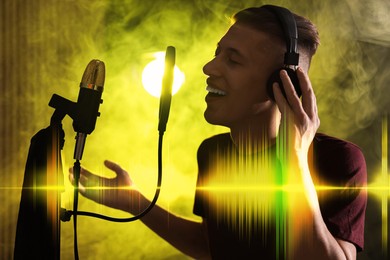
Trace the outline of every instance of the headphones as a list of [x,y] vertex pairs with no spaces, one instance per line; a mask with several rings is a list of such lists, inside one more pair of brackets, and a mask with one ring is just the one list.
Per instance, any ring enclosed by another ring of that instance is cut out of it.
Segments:
[[267,93],[271,99],[275,101],[272,84],[277,81],[283,94],[286,98],[286,94],[279,74],[281,70],[286,70],[290,78],[296,92],[299,98],[302,94],[299,82],[295,69],[289,68],[292,66],[295,68],[299,64],[298,41],[298,32],[296,22],[294,17],[292,13],[287,9],[282,7],[271,5],[265,5],[260,7],[266,9],[274,14],[278,19],[282,28],[285,38],[287,50],[284,56],[284,67],[277,70],[272,73],[267,82]]

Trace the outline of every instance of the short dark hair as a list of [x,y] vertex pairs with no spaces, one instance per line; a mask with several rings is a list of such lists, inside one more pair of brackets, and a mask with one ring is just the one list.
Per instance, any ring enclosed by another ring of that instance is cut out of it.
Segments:
[[[252,7],[240,11],[233,15],[232,19],[232,23],[240,23],[251,27],[255,29],[275,36],[284,42],[285,42],[285,38],[282,27],[276,15],[270,11],[265,8],[257,7]],[[314,55],[320,42],[319,35],[316,26],[308,19],[302,16],[292,13],[296,21],[298,32],[298,47],[305,52],[309,56],[309,60]]]

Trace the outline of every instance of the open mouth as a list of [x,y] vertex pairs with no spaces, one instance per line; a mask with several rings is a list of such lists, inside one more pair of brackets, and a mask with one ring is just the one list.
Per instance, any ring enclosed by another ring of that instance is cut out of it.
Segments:
[[209,86],[207,86],[206,90],[213,96],[226,96],[226,92]]

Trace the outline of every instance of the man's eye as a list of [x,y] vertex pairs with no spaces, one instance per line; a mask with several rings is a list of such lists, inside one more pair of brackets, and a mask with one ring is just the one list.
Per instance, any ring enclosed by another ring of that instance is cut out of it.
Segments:
[[229,57],[228,60],[229,63],[232,64],[238,64],[240,63],[236,60]]

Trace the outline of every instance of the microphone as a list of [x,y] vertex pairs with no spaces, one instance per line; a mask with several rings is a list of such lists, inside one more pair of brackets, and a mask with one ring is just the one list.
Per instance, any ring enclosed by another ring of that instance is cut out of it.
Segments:
[[73,127],[76,133],[76,144],[74,154],[74,159],[81,160],[84,148],[86,136],[91,133],[95,128],[97,117],[100,116],[99,110],[99,106],[103,101],[101,97],[103,91],[105,78],[105,67],[104,62],[97,60],[91,60],[87,66],[82,77],[80,85],[80,89],[77,103],[71,101],[56,94],[53,95],[49,103],[50,106],[58,110],[61,114],[65,115],[68,114],[73,120]]
[[[73,212],[77,212],[78,200],[78,185],[80,174],[80,165],[87,135],[91,133],[95,128],[97,117],[100,116],[99,107],[102,102],[101,96],[104,88],[105,72],[105,66],[103,62],[98,60],[91,60],[87,66],[84,72],[81,80],[79,94],[77,102],[73,102],[56,94],[53,95],[49,103],[50,106],[56,109],[52,118],[52,122],[54,117],[55,121],[61,121],[67,113],[73,120],[73,127],[76,133],[76,142],[74,154],[75,163],[73,168],[74,172],[75,187],[74,192]],[[75,258],[78,259],[77,232],[77,214],[74,214],[74,246]]]
[[91,133],[95,128],[97,117],[100,116],[99,110],[99,106],[103,101],[101,98],[104,87],[105,75],[105,67],[104,62],[97,60],[91,60],[87,66],[83,74],[80,85],[80,89],[78,99],[76,105],[76,112],[73,118],[73,127],[76,133],[76,144],[74,154],[74,159],[81,160],[84,148],[86,136]]
[[171,102],[172,96],[172,88],[174,77],[175,55],[175,48],[172,46],[168,46],[166,50],[164,73],[162,83],[162,87],[160,99],[159,115],[159,119],[158,130],[160,133],[164,133],[166,129],[166,125],[168,120]]

